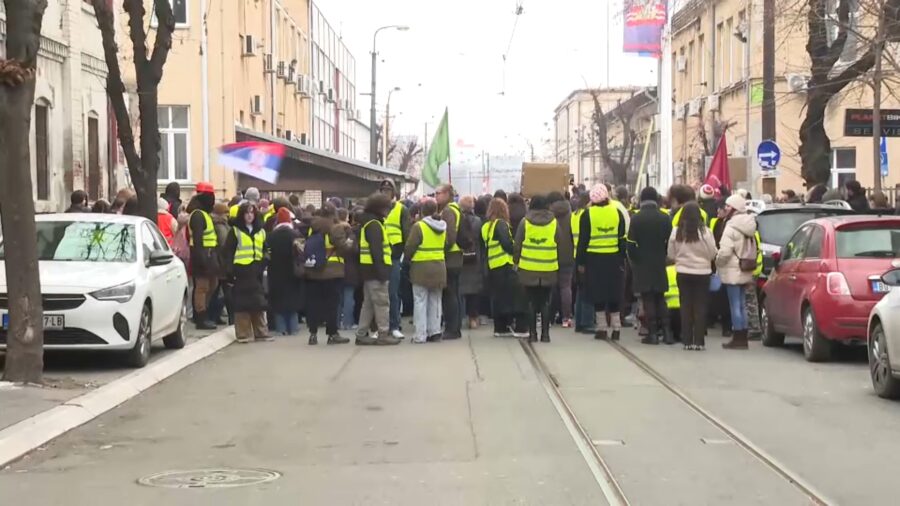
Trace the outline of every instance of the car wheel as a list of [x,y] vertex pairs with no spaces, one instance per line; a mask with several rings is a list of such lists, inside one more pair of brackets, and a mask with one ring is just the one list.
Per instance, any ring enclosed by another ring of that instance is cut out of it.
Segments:
[[762,344],[767,347],[774,347],[783,346],[785,338],[784,334],[775,331],[774,325],[769,315],[764,300],[760,308],[760,316],[762,331]]
[[149,306],[145,304],[141,313],[136,340],[133,348],[127,352],[125,359],[126,364],[130,367],[139,368],[144,367],[148,362],[150,357],[151,343],[151,310]]
[[900,398],[900,381],[893,376],[892,371],[886,337],[882,324],[878,321],[873,328],[868,345],[869,351],[868,356],[872,383],[876,394],[880,397],[888,399],[896,399]]
[[163,338],[164,346],[168,349],[182,349],[185,345],[184,327],[187,320],[187,309],[188,299],[187,294],[185,294],[181,308],[177,326],[177,329],[171,334]]
[[805,309],[803,317],[803,350],[806,360],[810,362],[824,362],[830,359],[832,351],[832,343],[822,335],[817,325],[815,316],[811,306]]

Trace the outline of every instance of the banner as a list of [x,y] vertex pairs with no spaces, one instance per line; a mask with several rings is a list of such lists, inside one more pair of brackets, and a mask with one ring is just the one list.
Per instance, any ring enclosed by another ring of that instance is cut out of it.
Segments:
[[661,38],[667,19],[667,0],[624,0],[623,51],[627,53],[637,53],[658,58],[661,54]]
[[731,179],[728,162],[728,153],[726,140],[726,136],[723,132],[710,165],[709,171],[704,183],[710,185],[714,190],[718,190],[724,187],[730,191],[732,187]]
[[285,154],[285,146],[281,144],[252,141],[224,145],[219,148],[218,163],[232,170],[261,180],[273,184],[277,183],[281,162]]

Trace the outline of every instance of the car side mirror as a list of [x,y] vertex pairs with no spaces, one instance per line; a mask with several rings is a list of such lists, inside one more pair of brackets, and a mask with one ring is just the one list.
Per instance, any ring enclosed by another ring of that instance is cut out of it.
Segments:
[[147,267],[161,266],[170,264],[173,260],[174,256],[171,252],[165,251],[152,251],[149,256],[147,260]]
[[881,278],[882,282],[889,286],[900,286],[900,269],[893,269],[883,274]]

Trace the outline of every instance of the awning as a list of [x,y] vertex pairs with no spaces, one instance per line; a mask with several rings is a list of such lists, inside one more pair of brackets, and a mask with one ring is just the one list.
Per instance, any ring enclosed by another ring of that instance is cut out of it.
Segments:
[[399,190],[403,182],[418,182],[415,178],[396,170],[349,158],[340,155],[244,128],[235,127],[237,141],[257,141],[279,143],[286,147],[286,155],[281,167],[278,183],[272,184],[238,173],[238,184],[241,189],[254,186],[262,191],[295,192],[318,190],[325,196],[360,197],[366,196],[377,190],[379,183],[385,179],[391,180]]

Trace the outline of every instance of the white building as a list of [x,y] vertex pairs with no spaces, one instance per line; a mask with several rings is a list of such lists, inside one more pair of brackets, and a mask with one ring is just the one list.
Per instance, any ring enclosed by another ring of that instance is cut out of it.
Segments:
[[[68,205],[69,195],[74,189],[85,189],[92,199],[109,198],[110,186],[115,187],[117,183],[110,168],[117,166],[118,150],[108,134],[116,129],[111,123],[105,87],[106,67],[103,57],[101,36],[91,5],[82,1],[50,0],[44,15],[38,60],[35,100],[31,123],[30,142],[33,191],[37,212],[63,211]],[[0,57],[5,57],[6,27],[4,3],[0,2]]]

